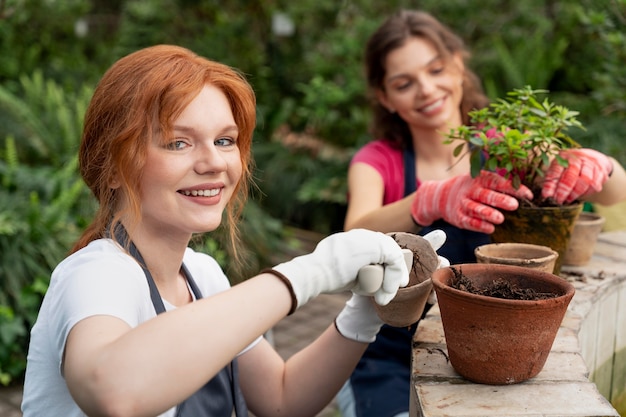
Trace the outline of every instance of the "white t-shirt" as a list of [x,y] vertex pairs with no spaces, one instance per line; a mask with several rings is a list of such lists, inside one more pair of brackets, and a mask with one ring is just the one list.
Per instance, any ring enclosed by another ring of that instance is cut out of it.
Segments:
[[[22,407],[23,417],[81,417],[86,416],[73,401],[61,372],[62,355],[69,332],[81,319],[96,315],[110,315],[124,320],[129,326],[134,327],[156,316],[145,275],[138,263],[110,239],[99,239],[63,260],[53,271],[49,288],[45,296],[35,324],[32,330],[27,362]],[[216,261],[208,255],[187,248],[183,260],[204,298],[230,288],[229,281]],[[175,407],[160,416],[169,417],[174,415]],[[174,308],[164,300],[165,309]],[[258,342],[259,338],[245,350]]]

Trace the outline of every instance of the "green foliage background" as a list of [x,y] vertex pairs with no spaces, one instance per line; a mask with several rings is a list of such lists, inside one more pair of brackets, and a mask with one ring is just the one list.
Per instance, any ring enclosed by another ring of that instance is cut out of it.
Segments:
[[[472,66],[482,78],[490,98],[524,85],[550,90],[554,100],[582,113],[580,119],[588,129],[575,139],[583,144],[600,149],[626,163],[623,137],[626,132],[626,0],[524,0],[424,0],[420,1],[326,0],[232,0],[0,0],[0,231],[0,383],[22,378],[28,336],[52,270],[90,219],[95,204],[77,175],[75,158],[83,116],[91,91],[102,74],[116,59],[139,48],[158,43],[172,43],[187,46],[198,53],[242,69],[257,92],[259,121],[254,144],[257,186],[242,223],[246,264],[238,270],[220,244],[223,232],[199,238],[194,244],[218,258],[235,283],[292,252],[297,242],[293,230],[306,229],[325,234],[341,229],[345,207],[345,174],[351,154],[368,140],[368,104],[360,60],[367,37],[387,15],[400,8],[421,8],[436,15],[461,35],[473,51]],[[273,22],[282,18],[292,23],[293,32],[282,35],[273,30]]]

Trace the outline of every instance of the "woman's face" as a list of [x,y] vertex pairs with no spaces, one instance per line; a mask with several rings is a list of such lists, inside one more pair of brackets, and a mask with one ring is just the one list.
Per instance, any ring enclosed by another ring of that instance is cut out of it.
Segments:
[[221,90],[211,85],[206,85],[175,121],[172,135],[164,141],[158,137],[153,139],[148,151],[146,163],[141,182],[142,188],[142,227],[146,227],[161,234],[189,234],[214,230],[220,224],[225,207],[231,198],[242,173],[242,166],[239,149],[237,145],[238,131],[228,100]]
[[409,124],[412,129],[427,130],[440,130],[461,124],[460,104],[462,99],[462,84],[464,67],[462,57],[456,56],[447,60],[441,56],[433,44],[424,38],[412,37],[407,40],[404,45],[392,51],[388,54],[384,63],[386,72],[382,89],[378,90],[377,95],[380,103],[390,111],[394,111]]

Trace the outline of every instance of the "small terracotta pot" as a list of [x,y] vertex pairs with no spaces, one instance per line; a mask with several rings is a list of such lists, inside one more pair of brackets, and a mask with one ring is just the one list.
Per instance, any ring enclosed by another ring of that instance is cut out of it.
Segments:
[[[439,306],[450,363],[460,375],[473,382],[498,385],[519,383],[535,376],[542,370],[566,311],[575,291],[571,283],[553,274],[522,267],[494,264],[462,264],[436,270],[432,278]],[[460,272],[479,288],[484,288],[495,280],[506,280],[520,288],[556,294],[553,298],[534,300],[510,300],[475,294],[450,287],[455,275],[453,268]]]
[[549,247],[540,245],[521,243],[494,243],[480,246],[475,249],[475,253],[478,263],[489,264],[501,264],[519,266],[538,270],[551,273],[554,272],[555,263],[558,257],[558,253]]
[[563,265],[580,266],[585,265],[590,261],[599,235],[603,228],[605,222],[605,218],[599,214],[587,212],[581,212],[574,226],[563,260]]
[[418,321],[421,317],[432,289],[431,276],[438,266],[439,258],[429,243],[421,236],[415,234],[402,232],[387,233],[394,238],[401,248],[410,250],[414,252],[412,265],[409,269],[409,284],[405,287],[399,289],[396,295],[388,305],[382,306],[373,301],[378,316],[386,323],[395,327],[407,327]]

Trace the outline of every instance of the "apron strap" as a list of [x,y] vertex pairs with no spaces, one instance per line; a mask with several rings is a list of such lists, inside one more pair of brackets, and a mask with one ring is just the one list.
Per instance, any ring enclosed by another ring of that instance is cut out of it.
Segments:
[[413,192],[417,189],[416,173],[415,164],[415,154],[411,143],[403,150],[404,174],[404,195],[405,197]]
[[[141,254],[133,242],[128,240],[128,235],[124,227],[119,223],[115,229],[115,236],[119,243],[124,246],[128,245],[130,255],[138,262],[144,272],[149,287],[151,300],[157,315],[166,311],[164,304],[154,280]],[[227,367],[228,371],[227,373],[230,384],[231,393],[236,417],[247,417],[248,415],[246,403],[240,388],[238,376],[238,367],[236,358],[234,358]],[[185,277],[196,299],[202,299],[202,294],[186,265],[183,263],[181,266],[181,271]],[[200,395],[203,390],[208,390],[208,388],[203,388],[193,396]],[[181,413],[182,409],[180,406],[177,415]],[[202,401],[193,403],[201,405]]]

